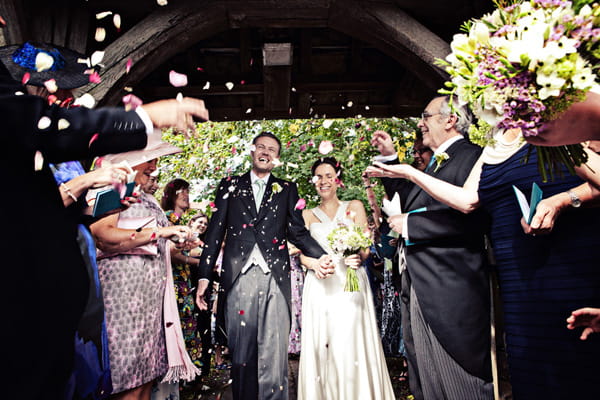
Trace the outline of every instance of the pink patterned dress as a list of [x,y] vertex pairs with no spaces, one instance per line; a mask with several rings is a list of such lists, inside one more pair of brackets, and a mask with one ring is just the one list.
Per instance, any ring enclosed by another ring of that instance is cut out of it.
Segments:
[[[158,245],[159,256],[137,255],[118,255],[98,260],[98,267],[104,301],[109,345],[110,366],[112,375],[113,393],[118,393],[139,386],[165,374],[168,369],[164,331],[162,323],[163,317],[163,299],[166,283],[166,268],[165,263],[166,239],[160,239]],[[121,213],[121,217],[138,217],[155,216],[159,227],[170,225],[156,200],[149,195],[142,193],[140,201]]]

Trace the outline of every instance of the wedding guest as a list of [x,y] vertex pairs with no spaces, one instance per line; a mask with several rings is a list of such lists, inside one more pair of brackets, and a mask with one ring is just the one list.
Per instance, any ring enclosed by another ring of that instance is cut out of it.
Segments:
[[[401,191],[403,213],[389,217],[388,221],[392,229],[400,234],[403,245],[401,258],[406,264],[402,276],[402,325],[409,366],[408,374],[411,391],[416,399],[445,398],[463,398],[492,399],[493,393],[490,354],[490,296],[484,244],[484,233],[487,228],[485,213],[465,215],[447,206],[415,185],[407,195]],[[418,124],[423,136],[423,144],[434,151],[434,163],[421,174],[436,177],[451,184],[462,185],[479,157],[481,149],[463,138],[470,124],[470,113],[465,107],[451,111],[448,97],[436,97],[428,103]],[[395,149],[381,135],[374,144],[378,146],[382,155],[392,155]],[[373,174],[377,167],[367,167],[370,176],[385,176],[384,185],[390,186],[395,182],[386,179],[403,176],[388,174]],[[375,163],[383,168],[394,168],[398,166]]]
[[[410,179],[437,199],[464,213],[483,208],[492,216],[490,236],[495,256],[502,304],[511,387],[515,399],[543,398],[547,399],[586,398],[598,375],[594,367],[600,357],[600,340],[591,337],[583,343],[577,334],[564,328],[564,320],[573,310],[600,303],[600,273],[598,266],[600,233],[597,228],[600,223],[600,212],[583,206],[595,197],[591,186],[565,170],[552,181],[542,183],[538,172],[536,148],[522,141],[520,130],[509,130],[495,135],[495,146],[487,146],[463,186],[450,184],[406,165],[380,166],[387,174]],[[538,183],[545,197],[538,205],[530,225],[524,224],[521,210],[515,197],[513,185],[522,190],[527,197],[533,182]],[[524,228],[533,235],[525,234]]]
[[157,170],[151,174],[148,180],[147,184],[142,187],[142,190],[146,193],[153,195],[155,194],[159,187],[158,181],[159,179],[159,171]]
[[[143,192],[138,202],[126,210],[98,221],[90,226],[100,252],[98,264],[105,308],[114,399],[131,399],[150,400],[154,380],[161,379],[165,382],[176,382],[182,379],[190,381],[199,373],[186,352],[175,297],[169,247],[166,239],[176,236],[177,245],[181,245],[181,238],[190,246],[198,246],[188,226],[170,224],[155,198]],[[107,156],[106,159],[114,163],[125,160],[137,173],[135,177],[136,184],[143,186],[157,165],[158,157],[179,152],[178,148],[161,141],[152,141],[144,150]],[[173,393],[168,393],[161,397],[155,393],[153,398],[162,400]],[[166,386],[157,386],[155,390],[164,390]],[[176,386],[170,390],[177,390]]]
[[[193,363],[205,373],[210,369],[210,363],[203,365],[202,358],[202,344],[197,323],[197,311],[195,305],[195,281],[192,280],[192,276],[198,277],[194,270],[198,269],[199,258],[189,256],[187,251],[170,246],[174,287],[182,329],[187,351]],[[185,180],[178,177],[166,183],[161,201],[161,205],[169,222],[174,225],[184,225],[188,223],[183,217],[190,207],[189,192],[189,183]]]
[[[298,399],[391,399],[395,398],[381,344],[373,302],[373,297],[365,269],[361,267],[362,261],[367,255],[367,250],[344,258],[338,257],[334,269],[324,268],[313,259],[301,255],[301,262],[308,268],[303,295],[303,314],[302,347],[298,377]],[[342,176],[341,166],[333,157],[326,157],[315,162],[311,169],[316,190],[321,200],[316,208],[303,210],[303,217],[312,237],[334,257],[333,252],[327,238],[338,223],[356,224],[363,229],[367,229],[367,216],[361,201],[340,201],[337,194]],[[359,284],[359,292],[345,293],[346,268],[355,268]]]
[[200,280],[198,284],[197,303],[202,310],[208,307],[203,296],[207,287],[224,238],[226,237],[220,283],[223,289],[219,296],[219,313],[225,316],[229,348],[232,360],[233,399],[288,399],[287,350],[290,326],[291,292],[289,265],[288,240],[308,256],[318,258],[323,266],[329,264],[329,258],[304,227],[301,214],[296,206],[299,200],[296,184],[273,177],[274,160],[280,156],[281,144],[278,138],[270,132],[262,132],[253,139],[252,160],[252,170],[241,176],[226,177],[220,182],[214,200],[216,210],[210,220],[206,240],[200,263]]
[[[37,330],[5,329],[0,337],[2,343],[9,343],[2,352],[2,358],[11,368],[4,372],[4,380],[12,383],[4,388],[3,397],[24,399],[60,398],[64,395],[65,385],[73,366],[74,335],[89,294],[88,278],[77,242],[77,225],[70,223],[59,191],[69,192],[58,187],[49,167],[49,163],[86,159],[112,152],[126,151],[145,146],[147,132],[153,131],[145,126],[144,119],[150,126],[163,127],[176,126],[181,129],[191,128],[191,114],[207,119],[208,114],[201,100],[186,99],[182,102],[167,100],[146,104],[138,110],[127,112],[118,108],[103,108],[92,110],[82,107],[62,109],[37,96],[17,95],[27,91],[20,83],[25,73],[30,73],[30,82],[46,80],[43,72],[38,73],[31,63],[17,64],[12,57],[19,45],[0,48],[0,112],[2,116],[1,138],[4,148],[9,150],[0,159],[1,170],[11,171],[12,176],[19,185],[20,206],[27,210],[39,210],[35,213],[14,213],[14,201],[3,195],[0,206],[5,212],[6,223],[13,227],[10,234],[5,234],[0,241],[0,250],[5,254],[27,254],[28,287],[31,293],[44,293],[44,311],[36,316],[39,326],[52,326],[43,333],[48,346],[30,346],[40,340]],[[6,326],[17,327],[28,326],[30,315],[21,311],[39,309],[39,298],[35,296],[23,296],[22,287],[12,284],[22,278],[22,270],[8,269],[5,273],[5,284],[2,289],[2,302]],[[32,253],[30,239],[32,235],[40,239]],[[18,298],[20,307],[8,307]]]

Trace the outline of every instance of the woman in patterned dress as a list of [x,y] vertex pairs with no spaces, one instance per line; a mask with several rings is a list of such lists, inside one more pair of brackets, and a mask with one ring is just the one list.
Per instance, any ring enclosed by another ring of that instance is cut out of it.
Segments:
[[[163,304],[167,279],[167,260],[168,254],[167,239],[174,235],[191,239],[191,230],[186,226],[174,226],[170,225],[158,202],[150,195],[141,192],[138,202],[126,210],[102,219],[90,226],[98,247],[106,256],[98,261],[98,266],[104,301],[109,343],[110,367],[111,367],[114,399],[130,399],[149,400],[153,382],[164,375],[168,369],[165,329],[163,325]],[[152,160],[132,166],[136,173],[136,185],[143,185],[156,169],[157,159]],[[117,227],[120,220],[139,218],[154,217],[156,227],[141,226],[136,229],[124,229]],[[156,246],[157,255],[124,254],[142,246],[147,247]]]

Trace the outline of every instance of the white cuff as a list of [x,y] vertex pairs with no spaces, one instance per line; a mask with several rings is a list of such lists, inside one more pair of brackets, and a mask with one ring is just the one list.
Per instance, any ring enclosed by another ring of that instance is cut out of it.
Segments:
[[381,155],[377,155],[373,157],[373,160],[376,161],[384,163],[386,162],[393,161],[398,158],[396,153],[391,155],[386,155],[388,156]]
[[142,120],[146,128],[146,132],[149,136],[153,133],[154,127],[152,122],[149,116],[142,107],[138,107],[134,110]]
[[407,241],[409,240],[408,229],[408,225],[407,220],[408,222],[409,213],[408,215],[407,213],[406,218],[404,218],[402,230],[402,237]]

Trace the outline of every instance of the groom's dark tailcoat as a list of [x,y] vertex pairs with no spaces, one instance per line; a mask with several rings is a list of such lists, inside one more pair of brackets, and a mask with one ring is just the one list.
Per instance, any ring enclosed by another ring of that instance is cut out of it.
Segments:
[[[467,372],[486,381],[491,381],[490,347],[490,297],[488,275],[484,246],[484,234],[488,226],[488,217],[481,209],[469,214],[464,214],[447,206],[436,200],[416,185],[411,189],[402,205],[404,213],[414,211],[408,216],[407,225],[409,243],[406,247],[406,260],[408,275],[418,299],[424,318],[443,347]],[[459,140],[451,145],[446,151],[449,157],[435,171],[435,163],[428,173],[437,178],[461,187],[481,153],[481,148],[464,140]],[[418,212],[425,207],[426,211]]]
[[267,183],[259,211],[257,213],[249,171],[245,175],[223,178],[219,184],[214,202],[216,209],[210,220],[207,230],[204,249],[200,261],[199,278],[211,280],[211,272],[218,257],[222,242],[226,238],[221,269],[220,284],[226,295],[235,282],[248,259],[256,243],[286,299],[291,311],[291,293],[289,256],[287,243],[290,242],[300,249],[306,256],[318,258],[326,253],[306,230],[301,211],[295,207],[299,198],[296,184],[275,177],[271,174]]
[[[291,291],[288,240],[301,250],[306,256],[318,258],[326,253],[306,230],[301,212],[295,207],[299,199],[296,184],[276,178],[271,174],[267,182],[261,204],[257,213],[249,172],[241,176],[222,179],[219,185],[215,200],[216,210],[210,220],[200,261],[199,279],[211,279],[211,273],[220,251],[222,240],[226,240],[223,255],[220,282],[224,293],[219,296],[217,321],[226,322],[229,345],[232,352],[232,371],[234,399],[287,399],[287,354],[291,309]],[[242,275],[241,271],[248,261],[256,244],[271,272],[267,275],[253,267]],[[246,310],[242,322],[236,314]],[[269,294],[264,296],[266,285]]]

